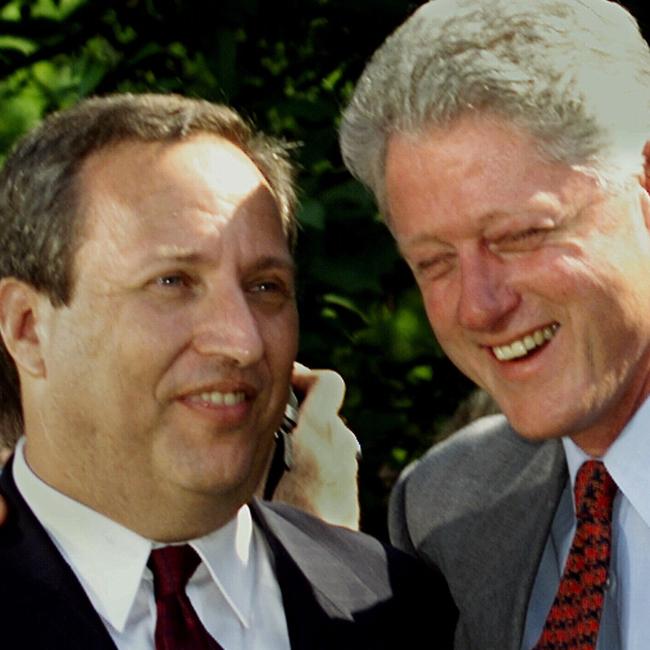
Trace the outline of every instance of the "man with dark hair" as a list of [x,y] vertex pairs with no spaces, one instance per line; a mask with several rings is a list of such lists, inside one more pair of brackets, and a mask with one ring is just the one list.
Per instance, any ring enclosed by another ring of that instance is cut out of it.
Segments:
[[459,609],[456,649],[557,649],[644,650],[650,646],[650,633],[645,621],[650,603],[650,510],[648,506],[650,451],[650,185],[650,53],[632,17],[617,4],[603,0],[434,0],[423,5],[378,49],[365,69],[341,123],[341,146],[347,167],[373,191],[390,229],[416,278],[432,328],[450,359],[496,400],[505,415],[482,419],[442,443],[405,472],[391,498],[390,527],[393,542],[442,569]]
[[442,648],[448,647],[455,614],[442,579],[426,575],[414,560],[358,533],[325,524],[291,508],[250,501],[264,475],[287,400],[298,339],[291,246],[294,236],[292,168],[282,144],[255,133],[233,110],[203,101],[163,95],[119,95],[88,100],[52,116],[16,146],[0,176],[0,328],[3,344],[1,421],[23,433],[0,479],[0,490],[9,504],[9,519],[0,530],[0,602],[3,648],[121,648],[393,648],[402,643],[413,648],[430,628],[428,580],[440,580],[438,611],[447,613],[436,630]]

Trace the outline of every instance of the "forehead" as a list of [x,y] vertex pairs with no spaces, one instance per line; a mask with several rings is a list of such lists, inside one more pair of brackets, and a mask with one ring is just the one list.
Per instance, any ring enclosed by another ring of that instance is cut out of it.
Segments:
[[549,203],[571,203],[580,200],[579,195],[593,190],[594,184],[586,174],[564,163],[551,161],[542,154],[536,140],[530,134],[496,117],[476,115],[461,118],[444,128],[435,127],[418,134],[394,134],[389,140],[386,161],[386,183],[389,224],[394,231],[408,225],[420,225],[424,216],[444,220],[452,216],[477,222],[486,220],[500,214],[516,214],[525,206],[531,209],[548,207]]
[[[496,175],[513,177],[523,182],[549,163],[543,158],[535,139],[525,131],[516,127],[497,117],[471,114],[456,119],[446,126],[434,126],[415,133],[396,133],[389,137],[386,160],[386,175],[388,181],[416,178],[424,173],[429,177],[441,178],[460,177],[483,178]],[[455,187],[441,184],[441,188],[453,191]]]
[[207,271],[221,269],[243,274],[273,259],[274,265],[294,269],[291,254],[276,203],[262,174],[247,156],[230,142],[210,135],[198,135],[183,141],[156,143],[126,142],[99,152],[88,158],[78,177],[80,232],[73,263],[74,285],[84,282],[108,292],[120,287],[135,286],[145,276],[170,265]]
[[280,223],[279,212],[266,180],[254,163],[233,143],[212,134],[199,134],[183,140],[168,142],[126,141],[106,148],[89,156],[82,166],[78,179],[79,212],[83,219],[82,236],[100,235],[119,236],[120,229],[131,237],[134,231],[161,232],[174,229],[179,237],[182,233],[181,221],[186,225],[189,217],[198,224],[202,221],[213,225],[231,220],[234,215],[250,221],[263,216]]
[[234,202],[261,186],[268,186],[261,172],[240,148],[225,139],[205,132],[182,140],[166,142],[147,142],[131,140],[111,145],[92,154],[84,161],[79,174],[80,199],[82,203],[98,196],[110,194],[114,198],[119,197],[127,201],[146,202],[146,198],[168,197],[173,199],[189,189],[207,194],[219,194],[223,201]]

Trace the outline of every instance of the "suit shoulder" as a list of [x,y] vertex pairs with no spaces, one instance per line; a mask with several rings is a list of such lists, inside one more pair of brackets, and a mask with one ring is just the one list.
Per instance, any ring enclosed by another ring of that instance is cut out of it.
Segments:
[[[420,459],[407,468],[400,477],[391,496],[389,521],[392,539],[395,544],[412,552],[418,552],[434,532],[457,526],[460,521],[478,521],[479,514],[495,508],[502,512],[500,504],[504,502],[511,503],[514,494],[520,502],[540,483],[547,482],[561,473],[564,458],[561,443],[556,439],[533,443],[517,435],[502,415],[483,417],[462,429],[443,442],[435,446]],[[441,565],[441,557],[431,550],[427,557]]]
[[405,555],[392,547],[365,533],[328,523],[314,516],[287,504],[274,502],[258,502],[258,506],[263,513],[273,512],[278,519],[275,521],[283,521],[292,525],[299,529],[311,539],[325,546],[340,549],[344,553],[356,554],[361,553],[368,554],[368,558],[376,558],[381,561],[387,556],[400,556]]
[[[406,636],[401,639],[409,647],[429,647],[429,641],[423,646],[422,641],[432,629],[439,642],[438,649],[450,648],[457,614],[446,583],[440,572],[408,554],[363,533],[332,525],[285,504],[257,502],[254,507],[258,522],[262,519],[261,525],[277,539],[306,577],[314,589],[327,597],[330,602],[335,602],[345,593],[344,601],[348,604],[354,602],[355,634],[374,639],[373,647],[396,647],[401,626],[406,625],[408,629],[401,630]],[[345,647],[364,647],[362,643]]]
[[[450,477],[454,478],[455,486],[459,476],[468,480],[477,479],[483,484],[492,467],[502,472],[505,466],[511,466],[516,473],[526,458],[535,454],[539,445],[526,440],[516,433],[503,415],[492,415],[480,418],[456,432],[442,442],[435,445],[419,459],[406,468],[399,478],[397,490],[404,489],[414,490],[425,489],[435,489],[437,484],[447,484]],[[462,490],[468,486],[459,486]]]
[[[336,558],[336,563],[331,565],[332,571],[339,570],[344,574],[353,574],[360,580],[379,593],[398,593],[402,588],[412,596],[419,590],[435,593],[438,585],[441,593],[446,593],[446,584],[437,569],[424,566],[422,562],[411,555],[379,540],[365,533],[329,524],[313,516],[286,504],[262,502],[257,504],[273,532],[287,546],[298,539],[302,539],[302,550],[311,545],[313,555],[316,549],[332,558]],[[292,528],[300,532],[301,537],[297,537],[293,532],[288,532]]]

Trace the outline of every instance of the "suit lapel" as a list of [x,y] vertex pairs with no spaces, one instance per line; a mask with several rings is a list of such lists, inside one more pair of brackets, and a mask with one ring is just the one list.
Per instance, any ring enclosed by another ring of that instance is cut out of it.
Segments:
[[501,631],[505,630],[507,647],[518,650],[521,644],[530,595],[553,519],[566,479],[566,464],[561,444],[554,440],[552,444],[542,446],[538,454],[533,457],[512,486],[512,490],[496,503],[494,509],[494,520],[498,522],[506,508],[516,523],[501,540],[501,552],[495,555],[495,561],[490,571],[500,594],[510,594],[507,605],[500,608],[501,622],[494,619]]
[[[467,547],[467,565],[459,570],[458,583],[468,585],[467,593],[472,602],[468,602],[460,610],[473,611],[476,618],[472,626],[474,630],[481,631],[480,647],[519,650],[531,591],[549,531],[566,479],[566,465],[560,441],[551,441],[541,445],[525,446],[516,460],[509,454],[508,465],[502,468],[502,482],[487,487],[484,510],[475,514],[475,520],[466,532],[474,542]],[[518,468],[517,472],[509,473],[509,468]]]
[[479,648],[519,650],[521,642],[529,598],[550,527],[566,480],[566,464],[561,442],[557,439],[534,444],[516,434],[501,415],[480,419],[436,447],[415,466],[398,487],[393,503],[393,515],[398,525],[408,527],[408,539],[417,554],[430,563],[435,563],[445,576],[460,613],[456,635],[456,647],[460,650]]
[[[0,545],[3,580],[13,579],[16,599],[24,603],[23,607],[28,611],[40,611],[40,606],[51,615],[43,614],[32,618],[40,621],[42,629],[32,631],[44,638],[51,638],[48,648],[86,648],[91,647],[95,650],[115,650],[115,645],[76,577],[22,497],[13,481],[12,466],[10,461],[5,467],[0,478],[0,490],[5,496],[9,504],[10,512],[9,520],[0,531]],[[54,639],[61,639],[63,644],[59,646]]]
[[273,553],[277,578],[281,588],[292,648],[310,650],[318,648],[346,647],[338,637],[353,619],[353,614],[378,601],[374,591],[358,578],[356,574],[329,549],[327,543],[320,543],[295,524],[262,502],[252,502],[251,508],[257,523],[264,533]]

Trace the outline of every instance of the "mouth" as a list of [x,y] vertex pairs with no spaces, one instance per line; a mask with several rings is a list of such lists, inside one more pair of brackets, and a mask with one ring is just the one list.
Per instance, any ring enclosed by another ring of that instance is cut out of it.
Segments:
[[193,404],[211,406],[235,406],[246,401],[247,397],[246,393],[242,391],[223,392],[214,390],[216,391],[206,391],[199,393],[188,395],[186,401]]
[[511,341],[507,344],[489,347],[495,357],[500,361],[508,361],[521,359],[530,355],[536,352],[545,346],[553,339],[560,327],[560,323],[554,322],[546,326],[537,329],[524,336]]
[[216,427],[220,431],[228,431],[245,426],[257,397],[257,391],[248,385],[238,384],[203,386],[187,392],[177,400],[195,416],[210,423],[210,427]]
[[241,407],[255,400],[258,393],[257,389],[247,382],[235,380],[222,380],[209,383],[204,383],[189,387],[177,397],[188,405],[214,409],[219,409]]

